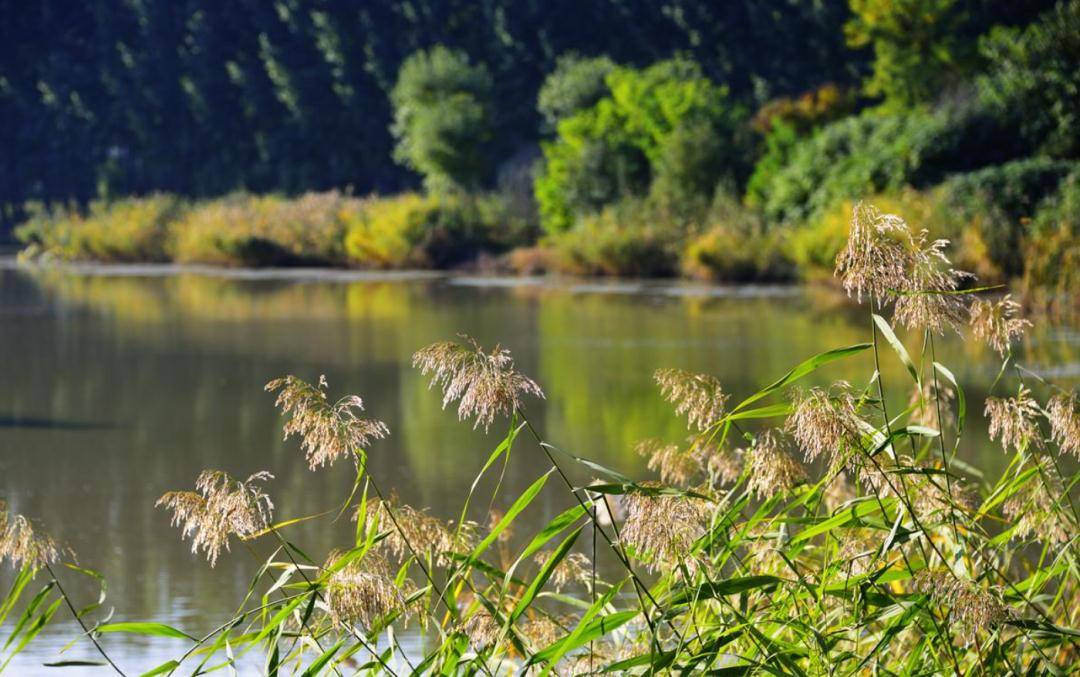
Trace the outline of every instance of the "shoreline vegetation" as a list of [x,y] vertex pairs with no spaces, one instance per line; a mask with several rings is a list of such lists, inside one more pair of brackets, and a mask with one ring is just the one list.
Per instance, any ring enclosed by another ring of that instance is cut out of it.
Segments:
[[[158,622],[123,620],[105,609],[105,581],[38,526],[0,503],[0,558],[18,570],[14,585],[0,600],[0,618],[18,618],[0,656],[0,671],[63,612],[75,617],[80,639],[98,658],[61,660],[49,666],[103,666],[127,675],[111,648],[117,634],[177,641],[176,657],[150,669],[149,675],[262,665],[266,673],[341,674],[657,674],[719,671],[725,674],[1064,674],[1075,668],[1080,651],[1080,563],[1076,560],[1080,518],[1074,498],[1080,452],[1080,400],[1075,391],[1041,380],[1017,361],[1012,349],[1032,326],[1010,297],[960,290],[962,275],[942,256],[946,246],[895,217],[860,203],[834,269],[840,286],[866,311],[866,340],[811,356],[754,392],[731,392],[713,375],[668,368],[655,371],[656,396],[686,428],[672,439],[643,439],[634,450],[647,459],[651,478],[637,479],[557,446],[531,418],[545,386],[519,370],[509,350],[482,347],[469,338],[435,343],[414,352],[412,364],[465,426],[508,431],[491,453],[474,458],[477,474],[458,514],[440,515],[403,503],[381,485],[379,466],[365,452],[393,433],[382,421],[369,417],[359,394],[335,395],[326,381],[287,375],[266,383],[287,439],[295,438],[297,468],[354,477],[351,492],[319,514],[293,518],[278,513],[272,474],[252,468],[237,476],[207,468],[190,488],[166,492],[154,505],[210,569],[235,544],[253,553],[251,584],[232,615],[213,628],[179,628]],[[984,402],[971,402],[950,368],[937,362],[935,341],[954,331],[997,352],[1002,366]],[[310,519],[353,520],[355,535],[326,554],[293,542],[293,525]],[[975,435],[1009,459],[998,478],[966,463],[957,454],[963,436]],[[519,494],[507,494],[501,478],[525,454],[537,454],[548,466]],[[803,380],[849,360],[861,360],[867,378],[811,388]],[[99,601],[84,607],[61,583],[85,576],[101,586]],[[887,400],[882,363],[894,360],[911,398]],[[989,423],[985,438],[964,423],[979,410]],[[420,634],[422,642],[402,645],[406,627]],[[265,560],[253,550],[257,543],[273,550]]]
[[[698,223],[676,225],[644,204],[608,209],[564,232],[547,234],[524,218],[514,216],[497,194],[436,196],[408,193],[390,197],[361,197],[332,191],[295,196],[235,194],[212,200],[188,200],[165,194],[90,203],[89,207],[32,207],[29,218],[16,229],[20,260],[40,262],[155,263],[193,264],[227,268],[311,268],[387,271],[442,270],[518,275],[607,276],[625,278],[677,278],[723,284],[825,282],[848,233],[847,217],[854,204],[846,200],[796,224],[766,225],[762,213],[728,200],[718,200]],[[1075,266],[1080,265],[1080,251],[1074,235],[1080,227],[1080,175],[1052,166],[1048,171],[1056,182],[1026,215],[1016,204],[1010,217],[994,207],[987,188],[968,178],[930,191],[905,190],[875,199],[875,203],[929,229],[930,236],[954,241],[949,254],[960,270],[971,271],[988,284],[1007,284],[1031,306],[1067,310],[1076,302]]]
[[[625,55],[623,39],[607,53],[537,45],[522,34],[520,47],[496,59],[478,43],[405,40],[411,48],[391,55],[360,50],[380,67],[355,67],[356,73],[380,73],[379,89],[363,99],[386,107],[379,116],[359,115],[350,85],[332,89],[349,100],[341,119],[370,133],[353,136],[328,124],[338,110],[316,94],[326,87],[302,87],[308,68],[293,74],[264,31],[252,65],[263,64],[274,89],[238,106],[255,118],[247,128],[196,154],[200,160],[163,167],[156,163],[174,153],[147,153],[166,133],[108,127],[116,120],[141,120],[126,98],[121,115],[110,109],[112,93],[90,101],[71,92],[80,114],[69,124],[101,158],[77,176],[78,192],[42,180],[14,182],[27,190],[3,201],[0,218],[13,224],[29,258],[111,261],[163,261],[251,267],[310,265],[382,269],[470,267],[525,274],[550,272],[585,276],[682,277],[730,283],[827,279],[848,234],[848,217],[856,201],[867,200],[952,243],[949,258],[986,284],[1008,284],[1030,305],[1072,307],[1080,296],[1080,143],[1075,129],[1080,115],[1080,0],[1005,2],[852,0],[830,9],[812,4],[759,20],[772,28],[804,24],[807,40],[783,40],[784,47],[813,50],[822,63],[774,55],[757,40],[730,45],[731,25],[743,12],[701,7],[700,28],[714,30],[719,51],[671,47]],[[339,40],[357,27],[319,12],[317,43],[345,80],[352,54]],[[216,120],[224,127],[239,120],[234,113],[211,116],[223,86],[200,89],[198,74],[180,77],[203,117],[175,129],[193,129]],[[268,100],[286,101],[296,119],[265,130],[255,123],[274,118]],[[228,66],[245,96],[258,88],[242,58]],[[462,23],[493,21],[505,47],[502,9]],[[212,32],[214,22],[202,15],[191,23]],[[108,93],[131,74],[108,76]],[[748,16],[773,10],[748,2]],[[141,63],[125,42],[131,70]],[[26,123],[39,121],[30,105]],[[653,12],[647,4],[626,12]],[[380,146],[356,146],[379,137]],[[250,142],[254,156],[238,152]]]

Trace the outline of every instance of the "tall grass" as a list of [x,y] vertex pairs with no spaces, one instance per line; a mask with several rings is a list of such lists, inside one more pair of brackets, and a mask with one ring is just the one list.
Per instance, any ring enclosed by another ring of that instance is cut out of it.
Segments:
[[[418,350],[413,362],[466,424],[487,429],[508,420],[507,433],[487,458],[477,458],[477,474],[458,515],[438,516],[399,502],[380,482],[365,450],[391,431],[366,415],[360,396],[332,397],[324,379],[312,384],[290,375],[271,382],[287,435],[296,437],[310,471],[355,473],[352,491],[321,515],[285,519],[273,514],[271,477],[258,471],[246,480],[206,470],[190,491],[169,492],[158,502],[210,566],[234,541],[268,540],[276,550],[256,569],[234,616],[198,636],[159,623],[95,622],[59,586],[61,551],[22,519],[2,513],[0,553],[23,569],[0,608],[0,620],[28,593],[35,573],[47,573],[45,587],[26,604],[5,651],[20,651],[66,602],[106,661],[110,633],[179,637],[188,649],[150,674],[197,673],[260,656],[267,673],[595,674],[608,672],[758,674],[1059,674],[1075,670],[1080,658],[1080,573],[1077,560],[1076,464],[1080,457],[1080,398],[1041,380],[1016,361],[1011,349],[1029,327],[1015,303],[988,290],[959,291],[961,280],[945,258],[942,246],[897,218],[859,204],[836,268],[842,286],[866,307],[866,341],[811,356],[753,393],[731,393],[713,376],[668,369],[656,373],[658,393],[688,425],[689,440],[648,440],[638,447],[660,479],[634,479],[547,440],[530,413],[542,386],[518,370],[508,350],[450,341]],[[936,361],[935,341],[951,330],[985,342],[1002,355],[1001,368],[985,403],[970,402],[950,369]],[[967,418],[981,410],[989,420],[989,440],[1010,459],[1001,477],[990,477],[956,457]],[[287,532],[300,520],[354,518],[355,537],[331,553],[314,553],[293,543]],[[872,356],[874,368],[860,381],[804,390],[801,379],[858,355]],[[538,454],[549,467],[519,496],[502,496],[501,477],[520,454]],[[886,400],[881,363],[897,359],[904,367],[912,397],[902,405]],[[554,486],[565,496],[559,514],[536,529],[537,497]],[[403,648],[400,638],[407,621],[421,628],[421,648]],[[920,331],[921,343],[905,346],[892,330],[895,323]],[[524,547],[513,548],[505,537],[512,528],[525,533]],[[496,509],[484,525],[469,520],[486,505]]]

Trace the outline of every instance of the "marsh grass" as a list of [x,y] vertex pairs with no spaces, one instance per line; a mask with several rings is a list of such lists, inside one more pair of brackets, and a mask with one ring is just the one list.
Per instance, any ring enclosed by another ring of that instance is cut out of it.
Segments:
[[[359,395],[330,400],[328,385],[288,377],[272,381],[287,433],[299,437],[297,464],[314,472],[354,472],[352,491],[324,514],[269,521],[273,483],[261,472],[243,482],[213,471],[200,477],[193,492],[172,492],[160,499],[209,564],[231,543],[267,540],[275,552],[258,566],[234,616],[198,638],[160,623],[91,622],[96,605],[79,612],[55,575],[62,550],[21,518],[0,512],[0,555],[22,568],[0,607],[0,621],[16,608],[42,570],[48,574],[45,586],[25,604],[4,652],[20,652],[65,602],[108,661],[107,635],[116,632],[180,638],[189,649],[149,674],[198,673],[260,657],[266,673],[592,674],[604,672],[762,674],[1058,674],[1074,671],[1080,659],[1080,576],[1077,559],[1076,459],[1080,421],[1076,394],[1033,379],[1011,352],[1028,327],[1011,301],[958,292],[942,243],[927,243],[900,218],[859,206],[852,240],[838,261],[842,284],[868,309],[866,341],[810,357],[755,393],[730,393],[710,375],[670,370],[657,372],[658,395],[688,422],[689,439],[648,441],[637,447],[662,480],[636,479],[554,445],[534,426],[529,407],[544,394],[501,347],[489,351],[470,341],[440,343],[416,352],[414,363],[467,425],[487,427],[508,419],[508,432],[486,458],[477,458],[477,474],[458,515],[443,517],[403,503],[384,491],[363,447],[390,433],[380,422],[362,417]],[[969,402],[950,369],[935,360],[935,336],[953,328],[1000,351],[1002,367],[986,403]],[[1000,478],[989,477],[955,457],[967,418],[984,410],[991,423],[985,445],[999,445],[1010,460]],[[287,536],[292,524],[311,519],[334,519],[352,513],[356,536],[329,554],[307,553]],[[861,381],[803,390],[801,379],[857,355],[873,355],[874,369]],[[502,495],[502,479],[515,454],[538,454],[550,467],[518,496]],[[913,397],[902,410],[889,410],[880,365],[887,359],[902,363]],[[536,499],[550,484],[566,496],[560,513],[536,530]],[[921,345],[903,345],[885,314],[903,309],[903,324],[921,333]],[[407,623],[417,623],[423,642],[407,651],[400,640]],[[491,517],[482,524],[467,519],[486,504]],[[617,565],[601,578],[595,562],[602,557]],[[569,479],[577,474],[598,478],[583,487]]]

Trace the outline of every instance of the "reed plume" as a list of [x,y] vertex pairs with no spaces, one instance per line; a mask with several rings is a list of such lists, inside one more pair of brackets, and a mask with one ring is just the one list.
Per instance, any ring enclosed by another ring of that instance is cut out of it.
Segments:
[[630,547],[654,571],[682,562],[687,564],[691,570],[695,569],[693,560],[688,558],[694,544],[704,533],[710,517],[710,511],[707,502],[701,499],[680,494],[655,493],[662,486],[657,483],[647,482],[640,485],[644,490],[635,489],[622,496],[622,504],[626,515],[621,534],[621,541]]
[[1020,310],[1020,305],[1012,299],[1009,294],[998,301],[977,300],[970,306],[970,325],[975,336],[986,343],[1003,356],[1008,352],[1012,343],[1020,338],[1026,329],[1031,326],[1031,322],[1017,316]]
[[35,570],[56,562],[66,553],[71,554],[68,550],[60,547],[52,537],[35,529],[31,521],[22,515],[9,513],[5,503],[0,500],[0,565],[6,560],[17,568],[27,567]]
[[1058,500],[1064,497],[1064,489],[1057,477],[1049,473],[1044,463],[1038,466],[1038,472],[1013,494],[1002,506],[1002,513],[1015,525],[1014,536],[1022,540],[1033,538],[1048,544],[1062,545],[1074,538],[1079,527],[1065,511],[1057,509],[1056,505]]
[[443,407],[457,400],[459,421],[474,418],[474,428],[483,426],[486,431],[497,415],[507,415],[520,408],[523,396],[530,395],[543,399],[544,393],[536,382],[516,370],[510,352],[497,345],[487,353],[470,337],[468,346],[453,342],[435,343],[415,353],[413,357],[413,366],[419,368],[422,375],[431,374],[431,386],[441,386],[443,393]]
[[1010,447],[1020,451],[1028,444],[1043,445],[1038,424],[1039,406],[1031,396],[1031,392],[1025,386],[1021,386],[1016,397],[1008,398],[990,397],[986,398],[984,414],[989,418],[989,436],[991,440],[999,440],[1006,452]]
[[443,566],[451,562],[451,555],[461,549],[470,547],[474,540],[475,530],[470,524],[463,525],[456,544],[451,524],[413,507],[399,502],[393,496],[386,500],[372,499],[367,502],[365,515],[358,509],[353,519],[364,519],[368,525],[388,534],[381,543],[397,560],[402,561],[411,556],[414,549],[418,555],[429,554],[435,557],[436,562]]
[[941,239],[928,242],[926,230],[908,236],[909,251],[907,275],[902,286],[897,288],[894,315],[895,320],[909,329],[925,329],[941,335],[947,329],[958,330],[963,325],[967,309],[966,294],[956,293],[962,281],[969,275],[952,268],[949,260],[944,253],[949,241]]
[[203,470],[198,477],[193,491],[169,491],[157,500],[156,506],[172,511],[172,525],[181,528],[182,538],[192,537],[192,554],[202,550],[213,568],[222,550],[229,551],[229,536],[234,535],[243,539],[254,535],[268,528],[272,515],[273,505],[269,497],[257,484],[274,478],[265,470],[254,474],[243,481],[237,480],[227,473],[219,470]]
[[928,379],[913,388],[908,403],[908,408],[911,412],[908,420],[909,424],[919,425],[940,431],[953,427],[956,423],[956,418],[952,406],[956,396],[955,390],[951,386],[938,382],[937,387],[932,380]]
[[857,411],[857,399],[846,382],[838,382],[829,391],[819,388],[813,388],[807,391],[796,389],[793,394],[793,413],[785,420],[784,430],[791,436],[802,451],[807,462],[812,462],[823,455],[830,459],[830,466],[839,466],[850,452],[861,448],[860,420]]
[[701,465],[695,457],[689,452],[681,450],[679,446],[674,444],[667,444],[658,439],[652,438],[640,442],[634,447],[637,454],[647,459],[647,467],[654,472],[658,472],[663,482],[675,485],[684,486],[701,469]]
[[979,632],[991,632],[1013,617],[1010,611],[1003,603],[999,591],[978,586],[972,582],[960,579],[946,571],[940,570],[922,569],[915,575],[914,584],[916,590],[928,595],[933,602],[949,609],[949,619],[961,638],[969,642],[973,641]]
[[689,427],[696,427],[700,430],[708,429],[723,418],[728,397],[723,391],[719,380],[710,375],[700,374],[678,369],[659,369],[654,374],[654,378],[660,388],[662,396],[669,402],[675,405],[676,414],[687,416]]
[[909,238],[910,233],[906,224],[899,216],[881,213],[873,206],[859,202],[854,208],[847,246],[837,255],[835,271],[848,295],[854,295],[861,304],[863,293],[868,294],[880,304],[894,291],[906,288],[911,261],[910,253],[901,240]]
[[360,396],[347,396],[331,404],[326,396],[327,380],[321,375],[317,386],[290,375],[267,382],[265,389],[271,392],[280,391],[274,404],[290,417],[283,428],[285,440],[295,434],[300,436],[303,450],[310,469],[315,470],[324,465],[330,465],[343,456],[355,456],[358,451],[365,448],[374,440],[385,438],[389,433],[387,426],[379,420],[363,418],[357,414],[365,409]]
[[1071,454],[1080,460],[1080,413],[1078,409],[1080,403],[1075,392],[1071,391],[1066,394],[1057,394],[1049,399],[1046,409],[1046,416],[1050,424],[1051,438],[1058,445],[1061,452]]
[[[573,552],[564,557],[555,567],[551,574],[549,581],[558,593],[564,588],[573,583],[589,584],[591,577],[591,562],[587,556],[578,552]],[[534,560],[538,565],[543,566],[551,555],[549,551],[540,551],[535,555]]]
[[354,559],[335,569],[342,556],[341,552],[332,552],[324,565],[324,569],[332,571],[326,582],[326,603],[332,620],[336,626],[357,624],[369,632],[374,622],[393,612],[406,612],[404,596],[392,580],[388,563],[374,552],[367,552],[362,559]]
[[748,454],[749,472],[748,488],[760,498],[767,498],[789,490],[798,484],[806,481],[807,475],[805,468],[787,452],[788,443],[779,430],[767,430],[757,435]]
[[491,614],[486,609],[480,608],[460,624],[459,629],[468,639],[470,644],[475,651],[480,651],[495,644],[501,636],[501,627]]

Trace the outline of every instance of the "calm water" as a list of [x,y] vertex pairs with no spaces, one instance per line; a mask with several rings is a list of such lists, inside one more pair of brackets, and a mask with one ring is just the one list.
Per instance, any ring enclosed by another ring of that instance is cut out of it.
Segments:
[[[0,499],[33,518],[78,553],[79,563],[105,573],[115,620],[160,620],[199,635],[232,613],[258,563],[252,553],[238,546],[212,570],[190,552],[154,502],[165,490],[189,487],[201,468],[221,468],[242,476],[264,468],[277,475],[269,487],[281,518],[321,512],[344,498],[352,482],[351,467],[344,465],[309,473],[294,441],[282,442],[279,419],[262,385],[287,372],[312,380],[325,373],[334,394],[360,393],[370,414],[387,422],[394,434],[372,448],[371,471],[405,501],[447,518],[455,514],[473,477],[506,428],[501,421],[486,435],[458,422],[408,363],[413,350],[460,333],[512,348],[519,367],[543,385],[548,400],[529,405],[535,421],[553,443],[643,478],[647,472],[632,450],[636,440],[656,435],[675,442],[686,436],[685,426],[669,414],[650,381],[654,368],[672,366],[712,372],[737,396],[751,392],[815,352],[868,340],[868,317],[830,292],[792,289],[733,290],[678,284],[557,283],[421,276],[203,274],[150,268],[23,270],[9,260],[0,264]],[[996,371],[992,352],[954,337],[938,345],[938,355],[965,384],[972,411],[968,425],[978,430],[982,398]],[[1080,373],[1080,336],[1068,327],[1037,331],[1022,358],[1026,365],[1068,383]],[[125,667],[137,673],[181,653],[171,640],[149,643],[113,635],[107,639]],[[15,674],[37,673],[75,633],[69,619],[58,614],[58,623],[13,668]],[[350,525],[323,521],[294,528],[289,534],[311,554],[349,543]],[[510,491],[524,487],[547,467],[524,443],[516,449],[506,476]],[[820,373],[819,383],[842,377],[863,384],[873,370],[869,352]],[[968,445],[962,453],[973,465],[996,473],[1005,461],[998,447]],[[552,491],[528,514],[536,524],[567,506],[565,495]],[[905,377],[887,353],[885,376],[899,386]],[[70,580],[73,592],[89,602],[93,591]],[[80,643],[65,658],[90,656]],[[893,394],[897,408],[907,396],[899,387]]]

